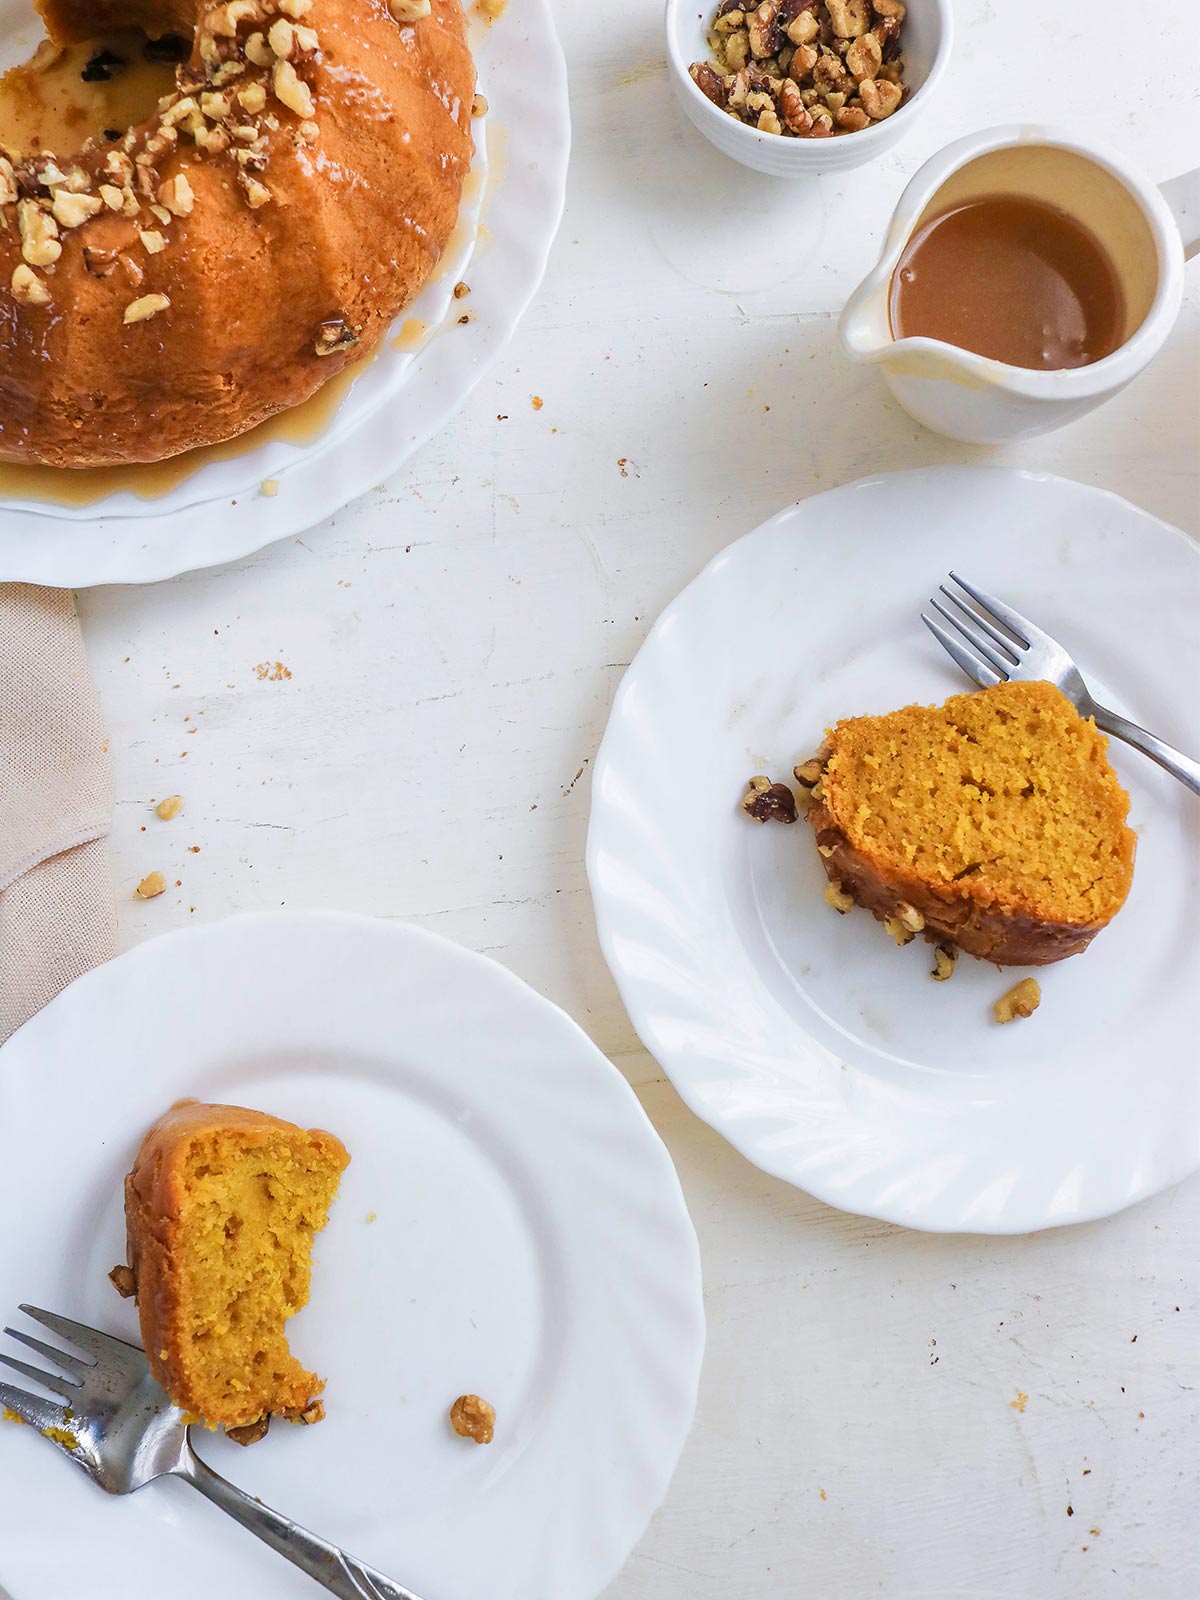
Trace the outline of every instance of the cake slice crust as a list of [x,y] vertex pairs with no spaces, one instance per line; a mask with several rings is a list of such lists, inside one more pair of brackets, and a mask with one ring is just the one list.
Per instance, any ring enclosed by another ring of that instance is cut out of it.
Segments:
[[904,915],[904,924],[1001,965],[1042,965],[1081,951],[1120,909],[1131,887],[1136,837],[1125,821],[1130,801],[1107,760],[1107,739],[1049,682],[1007,683],[950,698],[942,707],[911,706],[890,714],[846,719],[828,731],[815,803],[807,810],[828,878],[883,921]]
[[287,1344],[286,1323],[309,1299],[312,1239],[323,1228],[349,1155],[335,1136],[242,1108],[182,1101],[148,1131],[125,1185],[128,1250],[144,1345],[154,1374],[176,1404],[211,1427],[246,1428],[274,1415],[297,1420],[319,1421],[322,1380],[296,1360]]

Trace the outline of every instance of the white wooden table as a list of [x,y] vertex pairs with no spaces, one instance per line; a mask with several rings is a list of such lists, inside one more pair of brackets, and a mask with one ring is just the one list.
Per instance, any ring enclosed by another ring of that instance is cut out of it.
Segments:
[[[868,264],[905,178],[938,146],[972,128],[1007,120],[1054,121],[1111,140],[1160,179],[1197,160],[1195,71],[1180,0],[1150,16],[1112,0],[1059,9],[1031,0],[958,0],[958,54],[938,103],[897,154],[840,182],[790,189],[724,164],[678,115],[665,86],[658,0],[571,1],[558,8],[572,67],[577,144],[567,217],[546,284],[501,368],[418,460],[329,524],[229,569],[81,598],[88,641],[109,722],[119,798],[114,846],[125,945],[193,921],[263,907],[339,907],[414,921],[497,957],[565,1007],[627,1072],[677,1161],[703,1245],[711,1338],[698,1422],[668,1500],[608,1600],[857,1600],[870,1594],[917,1600],[1186,1600],[1200,1589],[1200,1301],[1198,1181],[1106,1223],[1017,1240],[924,1237],[837,1213],[756,1172],[688,1113],[634,1037],[597,948],[582,861],[592,760],[618,679],[657,611],[719,548],[793,499],[872,471],[930,463],[997,460],[1095,482],[1199,532],[1200,272],[1170,348],[1133,388],[1102,412],[1049,438],[1003,453],[953,446],[909,423],[874,376],[847,366],[834,342],[835,312]],[[156,867],[179,886],[149,904],[129,900],[135,882]],[[150,802],[176,790],[187,799],[182,819],[159,824]]]

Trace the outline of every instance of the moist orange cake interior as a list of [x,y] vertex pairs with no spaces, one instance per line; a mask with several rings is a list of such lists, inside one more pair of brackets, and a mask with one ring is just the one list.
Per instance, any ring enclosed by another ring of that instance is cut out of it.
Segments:
[[275,1133],[262,1143],[243,1145],[228,1129],[191,1145],[182,1174],[181,1224],[188,1243],[179,1260],[183,1353],[190,1404],[208,1420],[243,1414],[249,1401],[254,1415],[306,1406],[322,1385],[290,1353],[284,1325],[310,1298],[312,1236],[324,1227],[342,1169],[319,1160],[309,1141]]
[[1052,684],[1011,683],[951,698],[940,708],[912,706],[884,716],[862,716],[838,723],[829,736],[833,751],[823,777],[824,802],[851,844],[868,859],[930,883],[954,884],[956,892],[990,905],[1017,908],[1049,923],[1103,924],[1121,907],[1132,879],[1135,836],[1124,823],[1130,802],[1107,761],[1107,741]]

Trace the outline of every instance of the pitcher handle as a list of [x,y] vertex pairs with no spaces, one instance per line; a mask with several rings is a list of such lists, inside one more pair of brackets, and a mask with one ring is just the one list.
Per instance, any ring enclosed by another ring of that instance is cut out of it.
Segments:
[[1182,237],[1185,259],[1190,260],[1200,252],[1200,167],[1178,176],[1160,185],[1160,191],[1173,216]]

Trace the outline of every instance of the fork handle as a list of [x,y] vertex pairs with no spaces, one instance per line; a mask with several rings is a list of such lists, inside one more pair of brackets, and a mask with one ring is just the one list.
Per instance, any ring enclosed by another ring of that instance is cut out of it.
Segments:
[[239,1489],[203,1463],[190,1449],[177,1473],[221,1509],[329,1591],[343,1600],[420,1600],[416,1594]]
[[1164,741],[1115,712],[1093,702],[1091,709],[1097,725],[1106,732],[1135,747],[1177,778],[1196,794],[1200,795],[1200,763],[1182,753]]

